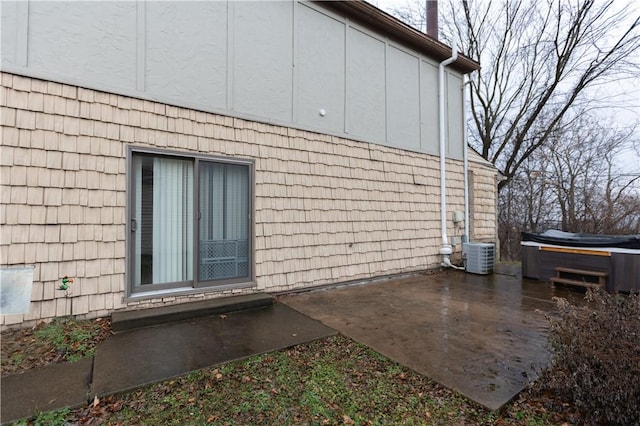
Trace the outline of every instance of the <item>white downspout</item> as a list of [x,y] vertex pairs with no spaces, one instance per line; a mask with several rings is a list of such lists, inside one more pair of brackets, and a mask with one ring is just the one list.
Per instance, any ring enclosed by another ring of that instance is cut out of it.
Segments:
[[464,197],[465,213],[464,224],[465,224],[463,241],[466,237],[466,242],[470,242],[470,212],[469,193],[470,189],[468,176],[469,172],[468,161],[468,131],[466,123],[467,121],[467,112],[466,107],[468,79],[466,73],[463,77],[463,127],[463,143],[464,181]]
[[445,159],[446,149],[446,144],[445,129],[446,125],[445,116],[445,92],[444,87],[445,67],[457,60],[457,56],[456,41],[454,40],[452,51],[452,56],[439,64],[439,145],[440,165],[441,225],[442,243],[439,251],[442,256],[442,261],[441,265],[444,267],[449,267],[453,266],[450,261],[450,256],[452,252],[452,248],[448,241],[446,227],[447,223],[446,216],[447,212],[446,207],[446,163]]

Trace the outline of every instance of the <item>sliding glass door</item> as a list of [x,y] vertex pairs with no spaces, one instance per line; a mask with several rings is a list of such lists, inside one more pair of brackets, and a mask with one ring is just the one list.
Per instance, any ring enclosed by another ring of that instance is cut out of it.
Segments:
[[199,209],[200,213],[199,228],[199,281],[207,281],[228,278],[248,277],[248,198],[249,184],[246,166],[204,162],[200,162],[200,176]]
[[251,217],[250,164],[243,164],[199,158],[179,157],[140,152],[133,152],[131,161],[130,194],[130,246],[129,273],[132,293],[191,287],[204,287],[237,282],[247,282],[251,280]]

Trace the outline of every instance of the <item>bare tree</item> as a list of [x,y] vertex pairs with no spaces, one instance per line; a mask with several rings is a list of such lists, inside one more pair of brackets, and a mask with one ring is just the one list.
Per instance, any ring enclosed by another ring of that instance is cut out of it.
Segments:
[[[630,2],[624,9],[616,9],[620,2],[588,0],[503,0],[469,1],[450,0],[445,4],[441,3],[441,10],[447,18],[444,22],[445,38],[456,32],[463,53],[481,62],[482,70],[471,75],[471,120],[470,143],[475,146],[484,157],[498,167],[507,179],[499,183],[500,190],[514,177],[529,157],[551,142],[560,125],[573,126],[572,118],[589,109],[615,106],[617,100],[609,96],[605,99],[594,89],[608,81],[637,77],[640,69],[634,54],[640,48],[640,18]],[[425,21],[423,15],[415,11],[424,10],[424,1],[414,1],[391,12],[410,24],[418,25]],[[624,28],[619,25],[623,22],[629,22]]]
[[525,161],[515,177],[514,176],[498,195],[498,237],[500,241],[501,259],[517,259],[520,255],[521,232],[525,230],[537,233],[543,232],[548,229],[558,228],[558,211],[555,194],[550,186],[545,184],[547,163],[533,156]]
[[[427,34],[427,5],[425,0],[405,0],[405,2],[402,6],[393,8],[389,12],[402,21],[420,31]],[[371,2],[376,4],[375,0]]]
[[607,234],[640,234],[640,170],[636,173],[622,172],[616,163],[620,157],[620,151],[629,146],[635,135],[633,129],[619,130],[609,128],[588,115],[584,115],[571,127],[561,124],[550,138],[551,142],[525,161],[517,173],[499,194],[499,235],[503,258],[514,259],[520,257],[520,231],[542,232],[548,229],[558,228],[565,231]]
[[633,131],[620,131],[602,126],[590,117],[585,115],[577,126],[553,137],[553,143],[543,150],[543,157],[547,166],[545,172],[546,180],[540,184],[550,186],[555,194],[555,203],[559,208],[561,226],[564,231],[596,233],[626,233],[634,230],[626,224],[629,218],[640,216],[635,200],[640,197],[640,193],[636,193],[634,185],[640,181],[640,174],[631,174],[620,172],[616,162],[620,156],[620,152],[633,136]]

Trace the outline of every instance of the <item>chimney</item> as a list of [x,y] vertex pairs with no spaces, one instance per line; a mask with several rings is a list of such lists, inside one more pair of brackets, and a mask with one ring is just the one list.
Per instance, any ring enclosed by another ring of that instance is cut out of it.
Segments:
[[426,34],[437,40],[438,38],[438,4],[437,0],[426,0]]

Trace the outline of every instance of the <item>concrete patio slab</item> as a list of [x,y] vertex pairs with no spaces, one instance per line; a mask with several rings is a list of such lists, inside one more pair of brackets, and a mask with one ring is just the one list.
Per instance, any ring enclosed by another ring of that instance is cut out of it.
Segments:
[[291,307],[327,325],[414,370],[427,376],[493,410],[497,410],[519,393],[542,368],[548,365],[550,354],[547,345],[548,325],[543,312],[552,312],[556,306],[551,299],[556,296],[574,299],[576,294],[563,289],[555,289],[546,283],[521,280],[515,270],[506,273],[484,276],[452,271],[397,280],[283,296],[279,300]]
[[98,347],[94,359],[94,370],[91,394],[99,396],[122,392],[202,368],[296,345],[332,335],[336,332],[317,321],[313,320],[282,304],[274,304],[264,308],[196,319],[127,331],[112,336]]

